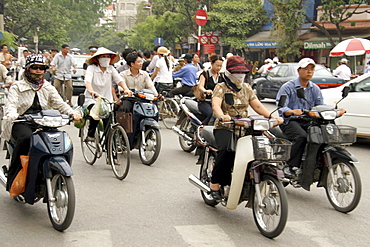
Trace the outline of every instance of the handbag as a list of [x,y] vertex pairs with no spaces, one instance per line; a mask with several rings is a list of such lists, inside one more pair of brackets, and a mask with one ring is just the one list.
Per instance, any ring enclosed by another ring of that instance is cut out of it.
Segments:
[[20,158],[22,167],[21,169],[16,176],[13,181],[11,187],[9,191],[10,193],[10,198],[17,196],[25,191],[27,175],[28,171],[29,160],[30,156],[20,155]]
[[127,133],[131,133],[133,132],[132,119],[132,113],[130,112],[126,113],[128,112],[117,111],[116,114],[116,121],[123,127],[126,132]]
[[[197,84],[192,87],[192,91],[195,97],[200,101],[204,101],[206,98],[205,94],[199,89],[199,84]],[[205,79],[206,77],[205,84],[206,85],[209,78],[208,73],[208,71],[206,71],[205,74],[206,74]]]

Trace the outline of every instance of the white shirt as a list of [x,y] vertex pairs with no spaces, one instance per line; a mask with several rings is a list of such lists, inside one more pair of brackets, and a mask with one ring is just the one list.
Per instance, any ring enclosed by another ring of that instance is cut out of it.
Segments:
[[347,81],[351,79],[350,76],[351,78],[351,70],[347,65],[343,64],[342,64],[336,68],[333,72],[333,75],[339,77],[337,78],[341,78]]
[[[113,66],[114,65],[109,65],[103,73],[98,65],[91,65],[87,67],[85,78],[85,82],[90,82],[92,87],[94,91],[108,99],[109,101],[113,101],[112,90],[112,82],[117,84],[124,79],[119,75],[117,71]],[[86,97],[85,106],[90,104],[95,103],[96,99],[93,99],[89,92],[85,91],[85,99]]]
[[154,80],[154,82],[167,83],[173,83],[172,70],[172,62],[169,58],[168,60],[169,66],[169,68],[168,68],[164,57],[162,57],[157,61],[156,65],[159,69],[158,73]]

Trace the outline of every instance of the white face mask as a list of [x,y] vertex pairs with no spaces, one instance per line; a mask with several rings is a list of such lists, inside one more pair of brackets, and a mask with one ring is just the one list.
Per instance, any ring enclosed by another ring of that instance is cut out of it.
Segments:
[[244,81],[246,74],[232,74],[228,71],[226,71],[226,75],[230,80],[237,88],[241,88],[243,83],[244,83]]
[[104,67],[108,67],[110,63],[111,58],[100,58],[98,59],[100,66]]

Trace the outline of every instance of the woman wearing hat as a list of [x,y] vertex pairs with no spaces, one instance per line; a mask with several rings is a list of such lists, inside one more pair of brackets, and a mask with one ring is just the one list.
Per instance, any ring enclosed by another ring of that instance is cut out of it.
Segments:
[[[86,89],[84,94],[86,98],[85,104],[89,110],[92,108],[96,101],[96,97],[102,96],[106,98],[110,101],[113,101],[112,86],[113,84],[117,84],[123,88],[125,94],[132,95],[132,92],[128,88],[124,82],[122,78],[112,64],[116,63],[119,59],[119,55],[103,47],[99,47],[95,54],[86,60],[88,64],[91,64],[87,68],[85,78],[85,83]],[[88,133],[87,141],[94,141],[95,131],[99,121],[91,118]]]
[[172,70],[172,62],[168,57],[169,52],[167,48],[165,47],[159,47],[156,53],[160,56],[159,57],[158,61],[157,61],[155,70],[152,75],[151,78],[153,82],[156,82],[156,88],[159,94],[160,93],[164,90],[168,89],[172,89],[173,85]]
[[[227,146],[233,134],[232,131],[231,126],[222,124],[221,122],[228,122],[239,114],[243,117],[248,117],[248,106],[251,106],[255,112],[268,118],[270,113],[257,98],[249,84],[244,83],[244,78],[249,71],[244,63],[244,59],[239,56],[233,56],[228,59],[224,79],[225,81],[216,85],[213,92],[212,107],[215,117],[217,118],[215,122],[214,134],[218,150],[214,168],[212,172],[212,177],[210,186],[211,190],[211,195],[217,200],[221,200],[221,197],[219,185],[230,185],[231,181],[231,172],[234,164],[235,152],[227,150]],[[234,96],[234,106],[227,105],[224,99],[225,92],[231,92]],[[279,124],[283,122],[282,118],[278,117]]]
[[21,122],[13,123],[12,121],[25,114],[37,113],[44,109],[57,109],[63,114],[73,114],[74,120],[80,120],[81,116],[76,112],[65,102],[63,100],[55,88],[47,81],[43,78],[46,70],[50,67],[45,64],[45,58],[40,54],[28,55],[26,59],[25,69],[22,80],[14,82],[10,88],[6,105],[6,111],[4,119],[7,119],[2,134],[2,138],[9,140],[11,136],[14,140],[14,149],[12,158],[8,172],[7,187],[8,191],[14,179],[21,167],[20,155],[27,155],[30,147],[30,140],[32,133],[37,129],[34,127]]

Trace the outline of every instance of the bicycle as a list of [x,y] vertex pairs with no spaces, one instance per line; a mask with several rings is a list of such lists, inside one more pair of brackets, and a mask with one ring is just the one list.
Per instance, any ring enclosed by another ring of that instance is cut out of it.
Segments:
[[[178,114],[180,109],[178,104],[175,98],[166,98],[159,102],[159,116],[162,121],[164,125],[167,129],[172,129],[172,127],[176,125],[177,119]],[[163,91],[163,95],[164,94],[168,93],[165,91]]]
[[[80,130],[80,137],[82,152],[85,160],[88,164],[93,165],[97,159],[101,157],[102,153],[106,151],[107,161],[112,168],[114,174],[119,180],[123,180],[127,176],[130,165],[130,146],[128,137],[124,128],[117,123],[115,119],[115,114],[113,110],[114,104],[118,102],[120,99],[116,101],[110,102],[105,98],[101,97],[102,100],[109,104],[110,110],[106,126],[101,127],[102,120],[95,132],[95,141],[88,141],[87,138],[88,129],[90,122],[90,118],[86,118],[86,123]],[[100,134],[100,130],[104,130],[102,134]]]

